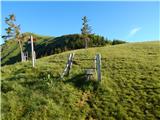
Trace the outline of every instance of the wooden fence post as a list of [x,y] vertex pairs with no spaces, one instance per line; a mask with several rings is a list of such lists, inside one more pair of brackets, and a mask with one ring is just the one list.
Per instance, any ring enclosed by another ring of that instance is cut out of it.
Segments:
[[34,50],[34,63],[36,63],[36,52]]
[[73,54],[70,53],[68,57],[68,60],[65,68],[61,76],[62,79],[64,75],[69,75],[71,69],[73,62],[72,64],[74,56],[76,54],[72,53]]
[[65,73],[65,75],[69,75],[71,67],[72,61],[71,62],[72,58],[72,54],[70,54],[68,59],[67,66]]
[[96,64],[97,68],[96,66],[97,71],[97,75],[98,81],[101,81],[101,54],[97,54],[96,57]]
[[31,46],[32,58],[32,67],[35,67],[35,60],[33,59],[35,59],[34,55],[35,57],[34,53],[34,49],[33,40],[32,34],[30,37],[31,41]]
[[97,70],[96,71],[97,65],[97,55],[96,55],[94,60],[95,66],[95,74]]

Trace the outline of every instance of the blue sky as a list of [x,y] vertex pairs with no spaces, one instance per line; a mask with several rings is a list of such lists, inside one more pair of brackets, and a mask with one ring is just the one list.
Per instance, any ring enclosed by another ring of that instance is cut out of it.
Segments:
[[[156,2],[115,2],[111,2],[107,1],[99,2],[98,1],[90,2],[83,1],[79,2],[57,2],[52,1],[48,2],[43,1],[32,2],[34,1],[26,2],[22,1],[20,2],[12,1],[4,2],[4,0],[1,4],[2,6],[1,10],[2,16],[1,15],[2,21],[2,35],[6,34],[4,30],[7,26],[5,24],[4,20],[8,15],[13,13],[16,15],[17,23],[21,25],[21,32],[31,32],[44,35],[56,36],[60,36],[66,34],[70,34],[79,33],[82,26],[82,22],[81,18],[84,16],[87,16],[89,20],[89,23],[92,27],[94,33],[101,35],[110,39],[120,39],[125,40],[131,42],[143,41],[152,40],[156,40],[160,39],[160,33],[159,29],[160,25],[159,26],[160,15],[159,11],[160,3]],[[0,41],[3,43],[3,40]]]

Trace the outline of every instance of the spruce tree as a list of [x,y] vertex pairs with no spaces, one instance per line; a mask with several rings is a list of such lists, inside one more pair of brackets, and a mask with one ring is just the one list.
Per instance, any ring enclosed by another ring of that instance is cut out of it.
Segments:
[[91,26],[88,25],[88,20],[86,16],[85,15],[82,19],[83,23],[82,24],[81,34],[82,34],[85,41],[85,48],[88,48],[88,41],[90,40],[88,35],[91,34]]

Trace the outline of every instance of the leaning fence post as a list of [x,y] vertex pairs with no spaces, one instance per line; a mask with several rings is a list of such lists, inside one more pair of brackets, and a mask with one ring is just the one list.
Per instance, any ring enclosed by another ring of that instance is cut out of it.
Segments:
[[73,60],[75,53],[72,53],[71,56],[69,63],[68,76],[72,67],[73,61]]
[[72,58],[72,54],[70,53],[67,64],[69,64],[67,66],[66,73],[64,74],[69,75],[71,66],[72,62],[71,64],[72,60],[71,62]]
[[62,79],[64,75],[69,75],[70,71],[71,68],[73,63],[72,64],[74,56],[76,54],[72,53],[73,54],[70,53],[68,57],[68,60],[65,68],[61,76]]

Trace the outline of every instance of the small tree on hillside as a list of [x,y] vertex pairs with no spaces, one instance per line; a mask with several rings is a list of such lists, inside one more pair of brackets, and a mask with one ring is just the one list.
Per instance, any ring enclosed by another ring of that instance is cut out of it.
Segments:
[[14,38],[16,39],[19,45],[21,54],[21,61],[24,61],[23,56],[24,55],[23,52],[23,44],[22,46],[23,40],[24,40],[26,36],[25,35],[20,33],[20,25],[16,25],[15,21],[16,23],[16,18],[14,14],[10,14],[12,15],[8,15],[10,16],[5,18],[5,22],[8,26],[5,30],[7,35],[3,36],[2,36],[5,40],[5,41],[9,39]]
[[85,15],[82,19],[83,23],[82,24],[83,26],[81,30],[81,34],[82,34],[85,41],[85,48],[89,47],[88,46],[88,41],[90,40],[88,36],[90,33],[91,35],[91,26],[88,25],[88,20],[86,16]]

